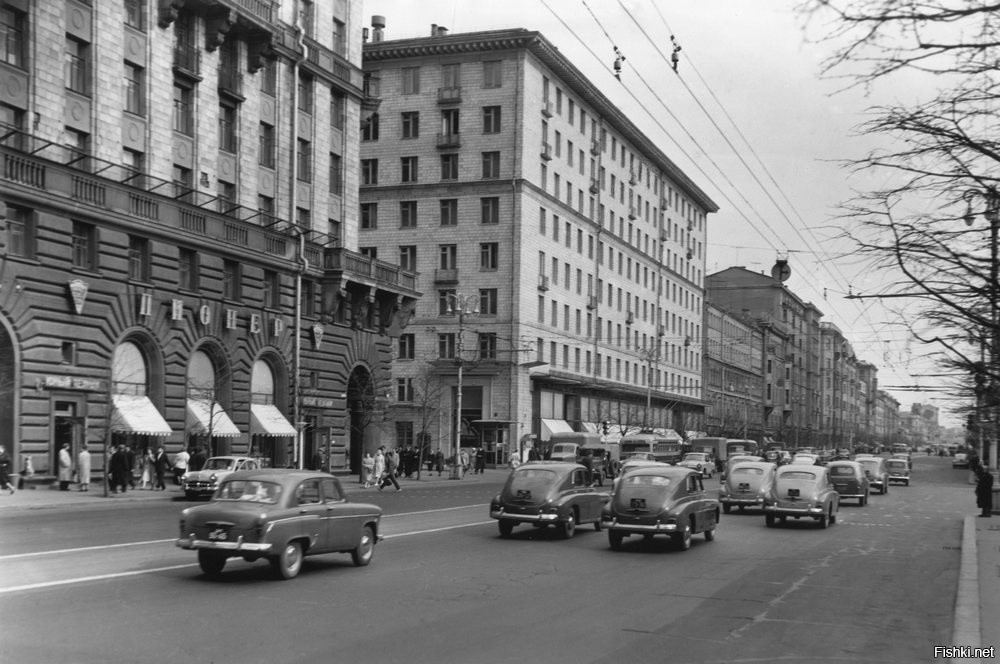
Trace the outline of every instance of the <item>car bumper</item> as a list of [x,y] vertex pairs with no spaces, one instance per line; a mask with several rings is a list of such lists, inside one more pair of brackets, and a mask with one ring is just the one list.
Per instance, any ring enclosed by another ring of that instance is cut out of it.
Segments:
[[778,516],[809,516],[818,517],[825,513],[824,507],[820,506],[796,508],[773,505],[765,505],[764,509],[766,513]]
[[608,519],[602,518],[601,523],[602,527],[615,530],[639,533],[649,533],[653,534],[662,533],[674,533],[679,531],[677,524],[673,523],[658,523],[649,524],[621,523],[615,518]]
[[763,500],[760,498],[751,498],[720,496],[719,500],[721,504],[728,505],[746,507],[759,507],[763,505]]
[[501,508],[491,510],[490,516],[495,519],[501,519],[524,523],[538,523],[545,524],[554,523],[560,520],[560,515],[556,513],[539,513],[525,514],[508,512]]
[[273,546],[271,543],[266,543],[244,542],[242,536],[235,541],[222,541],[197,539],[193,535],[189,537],[177,539],[175,543],[178,547],[189,550],[208,549],[221,550],[239,552],[246,551],[262,553],[269,552]]

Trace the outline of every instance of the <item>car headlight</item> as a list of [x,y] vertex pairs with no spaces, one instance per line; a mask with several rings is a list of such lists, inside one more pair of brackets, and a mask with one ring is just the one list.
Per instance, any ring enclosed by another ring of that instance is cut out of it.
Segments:
[[217,481],[217,477],[216,474],[213,473],[209,478],[209,480],[211,483],[215,483]]

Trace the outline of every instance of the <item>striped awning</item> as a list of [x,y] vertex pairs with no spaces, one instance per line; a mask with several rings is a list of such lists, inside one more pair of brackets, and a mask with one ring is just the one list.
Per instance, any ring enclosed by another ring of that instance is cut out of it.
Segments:
[[220,405],[216,402],[198,399],[188,399],[186,404],[187,412],[187,425],[190,433],[199,434],[207,434],[220,437],[238,437],[241,433]]
[[110,426],[111,432],[128,433],[156,436],[169,436],[172,432],[170,427],[149,398],[145,396],[121,394],[114,394],[112,398],[113,411]]
[[251,404],[251,434],[278,437],[296,436],[297,432],[275,405],[271,404]]

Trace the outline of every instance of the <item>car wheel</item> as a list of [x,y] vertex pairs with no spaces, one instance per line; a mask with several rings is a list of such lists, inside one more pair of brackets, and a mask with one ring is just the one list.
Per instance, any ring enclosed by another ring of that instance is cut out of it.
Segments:
[[575,532],[576,524],[575,513],[571,512],[566,520],[559,524],[559,533],[562,539],[568,539],[572,538]]
[[216,552],[203,549],[198,549],[198,562],[203,573],[209,576],[218,576],[222,571],[226,563],[226,556],[221,555]]
[[837,521],[837,512],[835,511],[831,511],[829,518],[829,525],[835,525]]
[[770,514],[765,514],[765,525],[768,527],[775,527],[775,519],[774,515]]
[[690,549],[691,545],[692,534],[690,524],[687,524],[682,532],[673,536],[675,543],[680,550],[686,551]]
[[282,579],[292,579],[299,573],[302,563],[302,548],[301,543],[294,541],[285,544],[279,556],[273,559],[272,564],[275,570]]
[[500,536],[505,538],[510,536],[512,532],[515,525],[513,521],[506,519],[499,519],[498,522],[498,528]]
[[704,531],[704,537],[706,541],[715,541],[715,527]]
[[365,526],[362,531],[356,547],[351,552],[352,560],[355,566],[365,566],[369,564],[373,556],[375,543],[375,536],[370,526]]
[[608,530],[609,545],[612,550],[620,550],[624,536],[622,532],[612,529]]
[[602,529],[602,524],[600,519],[598,519],[598,520],[594,522],[594,525],[595,531],[600,532]]
[[829,524],[829,519],[828,514],[825,513],[818,518],[819,526],[822,529],[826,529]]
[[727,503],[722,505],[724,514],[730,514],[731,510],[731,506]]

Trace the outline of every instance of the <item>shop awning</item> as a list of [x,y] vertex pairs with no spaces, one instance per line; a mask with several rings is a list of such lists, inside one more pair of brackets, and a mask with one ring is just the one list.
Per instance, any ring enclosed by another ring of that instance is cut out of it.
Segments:
[[598,423],[588,422],[584,421],[582,424],[585,432],[592,433],[600,433],[600,428]]
[[296,436],[297,432],[274,404],[251,404],[251,434],[278,437]]
[[168,436],[173,432],[165,420],[148,397],[135,395],[115,394],[112,398],[113,410],[110,427],[111,431],[156,436]]
[[190,433],[199,434],[209,434],[220,437],[239,437],[241,433],[220,405],[216,402],[198,399],[188,399],[186,404],[187,412],[187,423]]
[[571,433],[574,431],[567,421],[563,420],[549,419],[541,419],[542,431],[542,440],[548,440],[553,433]]

